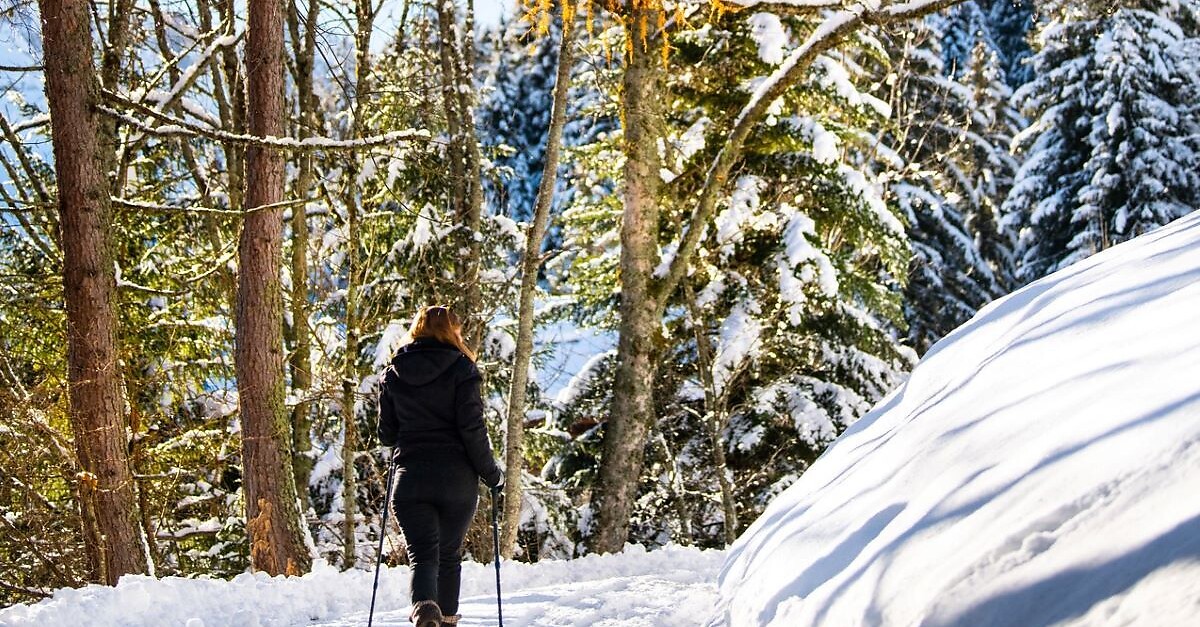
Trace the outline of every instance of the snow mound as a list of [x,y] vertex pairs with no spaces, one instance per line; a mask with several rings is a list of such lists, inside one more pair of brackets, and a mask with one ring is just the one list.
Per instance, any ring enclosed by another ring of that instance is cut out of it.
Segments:
[[740,626],[940,625],[1037,627],[1048,625],[1200,625],[1200,211],[1166,227],[1096,255],[991,304],[932,349],[904,384],[849,430],[736,542],[721,573],[721,605],[709,624]]
[[[345,627],[366,625],[372,585],[372,572],[358,570],[343,572],[324,564],[303,577],[270,577],[263,574],[242,574],[230,581],[168,577],[125,576],[116,587],[92,586],[56,591],[53,597],[34,605],[20,604],[0,610],[0,627],[77,627],[85,625],[97,627],[269,627],[276,626]],[[631,545],[623,553],[533,564],[507,562],[502,565],[505,623],[525,627],[576,626],[619,627],[685,627],[703,623],[716,601],[715,579],[725,552],[672,546],[650,552]],[[460,627],[492,627],[496,626],[495,574],[491,564],[464,563]],[[374,625],[412,627],[408,619],[409,568],[382,568]]]

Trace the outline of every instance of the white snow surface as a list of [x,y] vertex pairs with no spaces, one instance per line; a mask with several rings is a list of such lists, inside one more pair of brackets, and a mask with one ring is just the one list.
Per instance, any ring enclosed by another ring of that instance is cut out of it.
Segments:
[[995,302],[931,349],[905,383],[848,430],[793,486],[777,498],[731,549],[721,576],[721,602],[709,625],[747,626],[940,625],[1035,627],[1053,625],[1200,625],[1200,251],[1200,211],[1161,229],[1091,257]]
[[[304,577],[269,577],[263,574],[244,574],[230,580],[124,576],[115,588],[93,585],[78,589],[59,589],[52,598],[31,606],[21,604],[0,610],[0,626],[77,627],[274,627],[278,626],[345,627],[366,625],[374,573],[360,570],[345,572],[321,564]],[[711,612],[716,599],[716,574],[724,558],[724,551],[671,547],[650,551],[631,545],[623,553],[533,564],[505,562],[502,566],[504,624],[525,627],[565,627],[694,626],[702,623]],[[460,611],[462,627],[497,626],[494,566],[470,562],[464,564]],[[381,626],[410,626],[408,597],[409,571],[407,567],[382,568],[373,624]]]
[[[619,555],[503,566],[506,624],[528,626],[661,626],[948,625],[1036,627],[1054,625],[1194,625],[1200,615],[1200,371],[1200,211],[1152,233],[1093,256],[993,303],[929,351],[905,383],[854,425],[724,553],[671,546],[651,552],[634,546]],[[243,574],[232,581],[128,576],[115,588],[99,586],[60,590],[43,602],[0,609],[0,626],[344,626],[365,624],[372,572],[319,566],[303,578]],[[495,626],[494,571],[489,563],[464,565],[463,627]],[[408,568],[383,568],[375,624],[407,625]]]

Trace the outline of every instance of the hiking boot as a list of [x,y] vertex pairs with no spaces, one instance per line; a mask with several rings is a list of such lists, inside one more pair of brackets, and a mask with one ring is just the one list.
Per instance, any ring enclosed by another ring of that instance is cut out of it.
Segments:
[[436,602],[431,600],[426,600],[415,603],[409,620],[413,622],[415,627],[440,627],[443,620],[442,614]]
[[451,615],[447,616],[442,616],[441,627],[455,627],[458,623],[461,618],[461,615]]

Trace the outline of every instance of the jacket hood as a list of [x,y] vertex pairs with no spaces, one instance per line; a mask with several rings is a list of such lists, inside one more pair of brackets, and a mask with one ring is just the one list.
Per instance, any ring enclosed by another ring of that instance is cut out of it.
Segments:
[[416,386],[426,385],[434,381],[454,365],[463,354],[456,348],[439,342],[417,341],[402,347],[392,361],[392,366],[399,380],[404,384]]

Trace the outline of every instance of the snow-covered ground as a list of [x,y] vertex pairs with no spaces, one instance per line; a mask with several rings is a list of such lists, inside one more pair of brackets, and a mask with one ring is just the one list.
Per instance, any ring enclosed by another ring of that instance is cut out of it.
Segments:
[[[303,577],[291,578],[244,574],[230,582],[212,579],[124,577],[116,588],[97,586],[57,591],[53,598],[31,606],[19,605],[0,610],[0,626],[77,627],[262,627],[283,626],[358,627],[367,623],[373,573],[366,571],[340,572],[326,565]],[[672,547],[650,552],[631,546],[621,555],[589,556],[569,561],[548,561],[537,564],[509,563],[502,565],[505,625],[517,627],[607,627],[696,626],[710,617],[716,598],[716,575],[724,559],[724,552]],[[464,565],[461,627],[497,626],[494,567],[470,562]],[[408,568],[383,568],[374,624],[382,626],[408,626]]]
[[[1200,215],[1199,211],[1169,226],[1093,257],[991,304],[931,350],[907,381],[841,437],[794,486],[782,494],[727,553],[672,547],[650,552],[634,547],[619,555],[504,566],[506,624],[514,626],[716,626],[1003,625],[1200,625]],[[371,590],[370,571],[339,572],[326,566],[298,579],[245,574],[231,581],[127,576],[115,589],[98,586],[58,591],[50,600],[0,609],[0,626],[344,626],[364,624]],[[464,568],[463,627],[496,626],[492,567],[471,563]],[[376,625],[407,625],[407,568],[384,569]]]
[[1094,256],[993,303],[931,350],[904,384],[841,437],[735,544],[721,575],[721,608],[711,625],[796,627],[878,625],[1044,626],[1049,625],[1200,625],[1200,215],[1200,211],[1157,231]]

